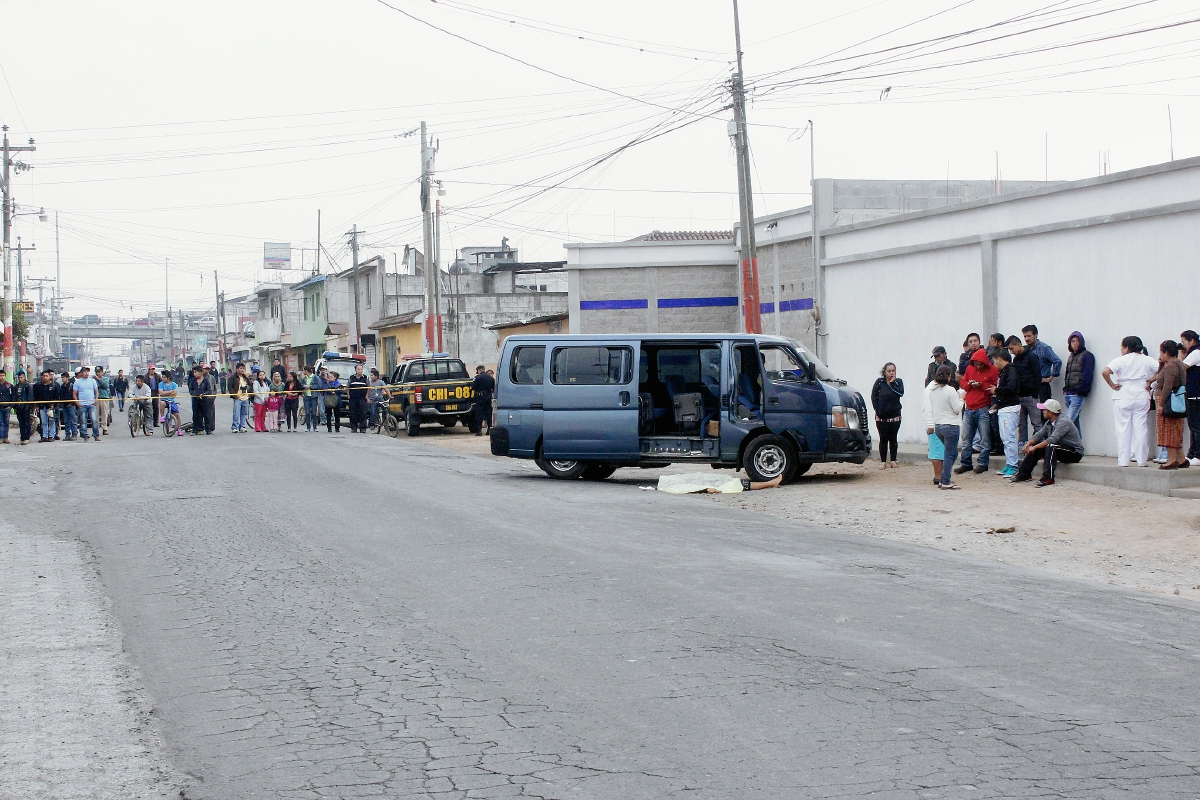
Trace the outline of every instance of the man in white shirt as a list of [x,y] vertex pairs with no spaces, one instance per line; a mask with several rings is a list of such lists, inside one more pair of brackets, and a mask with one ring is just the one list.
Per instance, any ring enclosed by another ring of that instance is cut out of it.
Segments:
[[1197,332],[1189,329],[1180,334],[1180,339],[1186,352],[1182,360],[1187,369],[1186,378],[1186,391],[1188,415],[1187,420],[1190,433],[1190,443],[1187,455],[1190,466],[1200,467],[1200,341]]
[[1145,349],[1139,337],[1127,336],[1122,340],[1121,355],[1108,364],[1102,372],[1102,377],[1114,392],[1113,404],[1118,454],[1118,467],[1128,467],[1133,460],[1140,466],[1145,466],[1148,458],[1147,443],[1148,430],[1147,419],[1150,403],[1148,385],[1158,370],[1158,361],[1144,354]]
[[85,366],[80,369],[80,376],[76,378],[72,388],[74,398],[78,407],[79,421],[83,441],[89,441],[89,427],[93,431],[94,441],[100,442],[100,434],[96,404],[98,396],[99,385],[94,378],[90,377],[90,368]]

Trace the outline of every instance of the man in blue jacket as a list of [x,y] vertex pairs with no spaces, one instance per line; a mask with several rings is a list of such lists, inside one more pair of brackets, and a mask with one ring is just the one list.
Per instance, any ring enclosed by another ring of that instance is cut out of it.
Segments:
[[1043,402],[1051,397],[1051,381],[1061,373],[1062,362],[1049,345],[1039,340],[1037,326],[1032,324],[1021,328],[1027,349],[1032,351],[1038,357],[1041,375],[1041,383],[1038,394],[1039,401]]

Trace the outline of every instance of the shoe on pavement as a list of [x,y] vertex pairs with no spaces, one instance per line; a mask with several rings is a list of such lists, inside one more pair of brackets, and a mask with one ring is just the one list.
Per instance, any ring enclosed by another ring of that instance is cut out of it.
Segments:
[[967,473],[972,471],[972,467],[969,465],[961,464],[953,469],[953,473],[959,475]]
[[1188,460],[1191,466],[1200,467],[1200,458],[1192,458]]
[[1015,473],[1011,479],[1009,480],[1013,483],[1027,482],[1031,481],[1031,477],[1023,477]]
[[1042,479],[1037,482],[1036,485],[1037,488],[1042,488],[1047,486],[1051,486],[1055,485],[1055,481],[1052,479]]
[[980,465],[974,469],[974,473],[979,475],[984,474],[988,472],[988,467]]

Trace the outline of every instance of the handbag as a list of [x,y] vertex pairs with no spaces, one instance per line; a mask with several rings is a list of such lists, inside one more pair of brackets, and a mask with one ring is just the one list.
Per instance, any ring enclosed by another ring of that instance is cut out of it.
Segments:
[[1187,404],[1185,387],[1181,385],[1175,390],[1170,393],[1168,397],[1164,398],[1163,416],[1170,418],[1183,418],[1187,417]]
[[324,395],[324,404],[326,408],[336,408],[339,403],[339,392],[335,391],[327,391]]

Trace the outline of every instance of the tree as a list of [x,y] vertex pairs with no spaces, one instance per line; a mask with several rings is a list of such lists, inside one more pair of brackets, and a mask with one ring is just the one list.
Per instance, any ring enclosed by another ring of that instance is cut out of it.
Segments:
[[12,309],[12,315],[13,333],[14,341],[23,341],[27,339],[28,333],[28,327],[25,318],[23,309],[15,304]]

